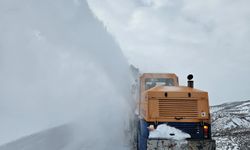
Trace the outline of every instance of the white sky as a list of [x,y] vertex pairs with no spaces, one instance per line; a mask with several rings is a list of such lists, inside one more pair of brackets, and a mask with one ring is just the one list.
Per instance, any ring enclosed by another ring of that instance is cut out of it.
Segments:
[[195,86],[209,92],[211,104],[218,104],[223,102],[236,101],[250,99],[250,88],[249,84],[250,64],[250,1],[246,0],[211,0],[207,1],[193,0],[183,1],[185,0],[88,0],[90,6],[98,18],[103,21],[108,30],[115,36],[121,47],[129,62],[140,68],[141,72],[173,72],[178,74],[182,84],[186,84],[186,76],[189,72],[194,74]]

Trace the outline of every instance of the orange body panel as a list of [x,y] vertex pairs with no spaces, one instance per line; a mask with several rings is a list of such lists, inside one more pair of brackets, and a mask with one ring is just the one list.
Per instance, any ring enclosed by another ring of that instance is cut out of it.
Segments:
[[[141,117],[148,122],[203,122],[210,123],[209,103],[208,98],[208,93],[197,89],[185,86],[179,86],[178,77],[174,74],[155,74],[149,73],[151,74],[143,74],[140,79],[141,83],[141,90],[139,107]],[[161,78],[170,78],[173,83],[171,86],[161,85],[153,87],[149,89],[145,89],[145,81],[152,78],[156,78],[154,79]]]

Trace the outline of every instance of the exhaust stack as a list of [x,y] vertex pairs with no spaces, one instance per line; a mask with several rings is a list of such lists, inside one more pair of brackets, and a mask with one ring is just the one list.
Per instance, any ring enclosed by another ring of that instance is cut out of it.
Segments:
[[187,82],[187,86],[191,88],[194,88],[194,81],[191,79],[193,79],[193,75],[191,74],[190,73],[187,77],[188,81]]

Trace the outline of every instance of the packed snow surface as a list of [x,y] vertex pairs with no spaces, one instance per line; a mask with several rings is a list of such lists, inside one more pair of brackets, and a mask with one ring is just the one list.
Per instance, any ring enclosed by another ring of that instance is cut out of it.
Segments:
[[162,138],[176,140],[184,140],[188,138],[192,138],[191,137],[189,134],[185,133],[180,130],[173,127],[168,126],[165,124],[160,124],[162,125],[158,125],[156,129],[151,131],[150,130],[149,137],[150,138]]

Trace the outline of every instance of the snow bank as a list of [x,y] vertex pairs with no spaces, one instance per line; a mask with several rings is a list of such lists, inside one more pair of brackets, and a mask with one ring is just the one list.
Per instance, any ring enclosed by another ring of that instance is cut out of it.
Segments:
[[176,140],[184,140],[191,137],[189,134],[185,133],[180,130],[173,127],[168,126],[165,124],[160,124],[162,125],[158,125],[156,129],[151,131],[150,130],[149,137],[150,138],[160,138]]

